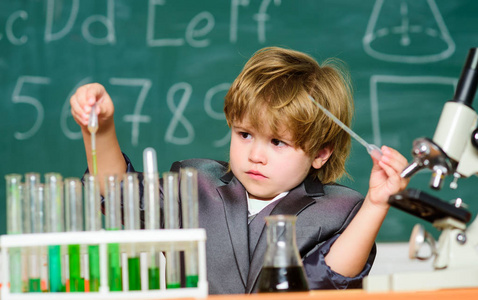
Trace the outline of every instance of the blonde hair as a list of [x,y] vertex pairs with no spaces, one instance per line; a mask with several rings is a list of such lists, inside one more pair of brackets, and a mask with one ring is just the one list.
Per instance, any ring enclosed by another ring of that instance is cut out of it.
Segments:
[[345,162],[350,152],[351,142],[350,136],[339,127],[314,104],[307,96],[310,95],[345,124],[350,126],[353,114],[352,90],[348,73],[343,68],[339,61],[329,60],[320,65],[310,56],[301,52],[275,47],[268,47],[258,51],[249,60],[231,86],[225,98],[224,110],[229,127],[245,118],[253,128],[259,130],[265,126],[271,130],[272,134],[280,136],[279,131],[285,127],[291,134],[295,147],[302,149],[306,154],[315,157],[322,148],[329,147],[333,152],[327,162],[318,170],[311,168],[311,173],[316,176],[324,183],[331,183],[347,173],[345,169]]

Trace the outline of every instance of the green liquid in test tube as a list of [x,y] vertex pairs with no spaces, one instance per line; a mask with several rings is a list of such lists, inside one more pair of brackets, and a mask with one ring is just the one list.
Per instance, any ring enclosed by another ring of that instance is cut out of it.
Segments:
[[[198,195],[197,172],[194,168],[183,168],[180,173],[181,177],[180,184],[182,211],[182,225],[184,229],[198,228]],[[197,246],[195,242],[191,242],[185,254],[186,287],[197,287],[198,283],[198,267]]]
[[[159,189],[159,175],[157,169],[157,159],[156,152],[153,148],[149,147],[143,151],[144,184],[144,198],[143,207],[145,215],[145,230],[155,230],[160,229],[160,213],[159,204],[160,200]],[[151,245],[148,252],[148,288],[151,290],[160,289],[159,254],[153,245]]]
[[[164,205],[165,227],[167,229],[179,229],[179,206],[178,183],[178,173],[174,172],[163,172]],[[166,286],[168,289],[179,288],[181,287],[181,275],[180,254],[173,243],[166,253]]]
[[[105,223],[106,230],[121,230],[121,193],[119,181],[116,175],[106,176],[105,195]],[[110,291],[122,291],[121,255],[119,243],[111,243],[107,245],[108,259],[108,282]]]
[[[98,178],[94,175],[86,174],[84,178],[85,191],[84,195],[85,209],[85,231],[98,231],[102,229],[101,219],[100,198],[100,194]],[[89,283],[90,291],[95,292],[99,291],[100,283],[100,268],[99,249],[99,245],[88,245],[89,279]]]
[[[47,232],[64,232],[64,214],[63,181],[62,176],[58,173],[47,173],[45,176],[45,200],[46,212],[45,216]],[[65,290],[64,284],[62,280],[62,265],[61,261],[62,253],[60,245],[50,245],[48,248],[48,262],[49,288],[50,292],[64,292]]]
[[[37,173],[27,173],[25,176],[25,199],[29,206],[28,213],[30,219],[28,224],[30,233],[43,233],[43,225],[41,217],[43,213],[43,187],[40,187],[40,175]],[[29,292],[41,292],[41,257],[42,251],[41,247],[31,247],[27,249],[28,253],[28,288]]]
[[[157,261],[154,263],[158,266],[156,267],[151,265],[148,269],[148,288],[151,290],[159,289],[160,287],[160,279],[159,262]],[[152,252],[152,254],[155,254],[155,252]],[[156,259],[154,256],[153,259]]]
[[[72,232],[83,231],[83,225],[82,186],[81,181],[77,178],[66,178],[64,182],[65,186],[65,200],[66,230],[68,232]],[[69,244],[68,247],[69,269],[69,292],[84,292],[84,280],[81,276],[81,246],[78,244]]]
[[[21,181],[22,176],[19,174],[9,174],[5,176],[6,184],[7,217],[7,234],[22,234],[22,225],[23,227],[22,214]],[[9,261],[10,283],[10,293],[21,293],[23,288],[22,272],[22,252],[21,248],[9,248]]]
[[[125,173],[123,181],[123,196],[124,218],[124,230],[140,230],[140,215],[139,210],[140,206],[139,197],[139,187],[137,173]],[[127,248],[128,264],[128,290],[141,290],[141,275],[139,254],[134,243],[129,243]]]

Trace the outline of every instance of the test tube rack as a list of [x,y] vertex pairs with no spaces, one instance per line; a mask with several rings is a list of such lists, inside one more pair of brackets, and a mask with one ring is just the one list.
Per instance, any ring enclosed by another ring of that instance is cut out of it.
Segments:
[[[5,235],[0,236],[2,278],[1,299],[29,300],[81,299],[140,299],[205,298],[208,294],[208,284],[206,274],[206,258],[205,247],[206,233],[204,229],[175,229],[107,231],[103,230],[92,232],[72,232]],[[99,245],[100,253],[100,287],[98,292],[73,292],[11,293],[9,286],[9,249],[19,247],[23,249],[31,247],[45,247],[51,245],[70,245],[68,244]],[[162,288],[158,290],[134,291],[110,291],[108,285],[107,262],[107,246],[111,243],[119,243],[122,247],[133,243],[139,247],[149,247],[153,246],[160,251],[166,251],[173,245],[177,251],[185,251],[192,243],[196,244],[199,271],[197,287],[193,287],[170,289]]]

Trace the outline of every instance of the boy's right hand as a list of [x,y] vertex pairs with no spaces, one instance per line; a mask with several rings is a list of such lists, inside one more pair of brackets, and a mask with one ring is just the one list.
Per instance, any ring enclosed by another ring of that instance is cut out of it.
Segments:
[[93,105],[97,102],[96,108],[96,112],[98,115],[99,132],[108,127],[113,123],[114,106],[110,97],[103,86],[97,83],[93,83],[80,86],[70,100],[71,110],[72,115],[75,120],[83,129],[87,130],[89,118]]

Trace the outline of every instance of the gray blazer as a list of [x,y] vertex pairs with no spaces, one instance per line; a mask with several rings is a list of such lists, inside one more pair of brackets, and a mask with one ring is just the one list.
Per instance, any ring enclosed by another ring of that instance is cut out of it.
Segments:
[[[262,219],[262,227],[255,249],[250,254],[248,235],[248,212],[246,192],[243,186],[228,169],[228,163],[205,159],[192,159],[173,163],[171,170],[176,172],[185,167],[192,167],[198,170],[199,220],[199,226],[206,229],[207,239],[206,244],[207,270],[210,294],[254,293],[262,264],[267,242],[266,238],[265,221]],[[375,246],[370,255],[369,260],[361,274],[353,278],[346,278],[332,271],[325,263],[323,259],[331,245],[348,224],[361,206],[364,197],[357,192],[344,186],[333,184],[322,185],[319,180],[309,177],[275,205],[270,214],[291,214],[297,216],[296,229],[297,245],[302,258],[311,289],[328,288],[360,288],[362,279],[370,271],[375,255]]]

